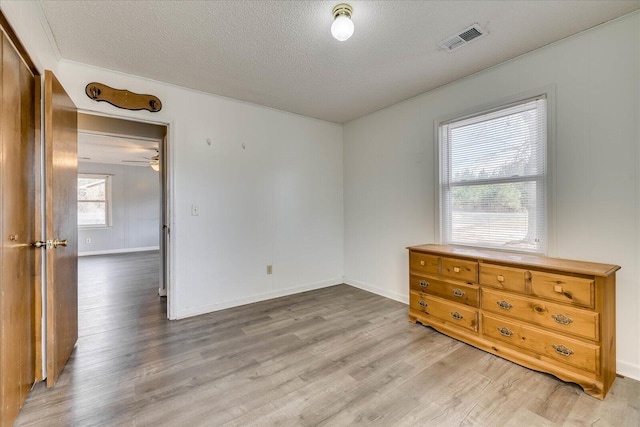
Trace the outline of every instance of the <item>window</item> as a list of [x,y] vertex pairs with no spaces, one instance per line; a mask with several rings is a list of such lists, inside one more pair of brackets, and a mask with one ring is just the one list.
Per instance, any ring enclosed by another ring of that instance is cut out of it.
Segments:
[[440,233],[442,243],[474,246],[541,253],[546,253],[546,96],[541,96],[493,110],[443,123],[439,127],[440,169]]
[[111,194],[110,187],[110,181],[111,177],[108,175],[84,174],[78,174],[78,223],[79,227],[106,227],[111,226],[110,203]]

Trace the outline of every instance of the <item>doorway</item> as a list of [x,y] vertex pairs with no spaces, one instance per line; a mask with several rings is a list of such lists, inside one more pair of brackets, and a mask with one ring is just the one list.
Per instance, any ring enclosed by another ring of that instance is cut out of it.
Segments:
[[86,256],[101,256],[158,251],[159,260],[157,292],[160,296],[170,298],[168,291],[169,273],[169,223],[167,158],[167,125],[135,121],[127,119],[97,115],[91,112],[78,112],[78,147],[79,219],[78,242],[79,262]]

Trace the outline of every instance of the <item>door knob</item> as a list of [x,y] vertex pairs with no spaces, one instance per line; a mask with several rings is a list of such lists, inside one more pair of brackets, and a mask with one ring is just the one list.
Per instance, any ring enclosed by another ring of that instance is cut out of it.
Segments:
[[62,240],[56,239],[52,239],[54,240],[41,241],[37,241],[32,244],[33,246],[37,248],[54,249],[58,247],[59,246],[68,246],[68,240],[66,239]]
[[68,245],[68,240],[66,239],[62,240],[54,239],[53,243],[53,247],[54,249],[58,247],[58,246],[62,246],[67,247]]

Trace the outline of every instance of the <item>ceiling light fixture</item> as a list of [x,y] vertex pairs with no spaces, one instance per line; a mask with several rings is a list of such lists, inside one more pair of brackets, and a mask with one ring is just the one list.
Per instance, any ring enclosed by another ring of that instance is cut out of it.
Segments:
[[354,25],[351,19],[351,17],[353,10],[351,6],[347,4],[339,4],[333,8],[334,23],[332,23],[331,30],[333,37],[340,41],[345,41],[351,37],[354,31]]

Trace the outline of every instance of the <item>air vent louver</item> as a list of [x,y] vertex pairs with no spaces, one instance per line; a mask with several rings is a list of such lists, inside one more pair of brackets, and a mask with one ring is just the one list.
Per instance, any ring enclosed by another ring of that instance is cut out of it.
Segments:
[[458,36],[466,42],[468,42],[476,38],[481,36],[482,34],[479,30],[475,28],[472,28],[460,34]]
[[440,47],[448,51],[452,51],[474,40],[482,37],[486,35],[486,32],[477,24],[476,24],[464,29],[456,34],[447,38],[443,40],[438,43],[439,47]]

